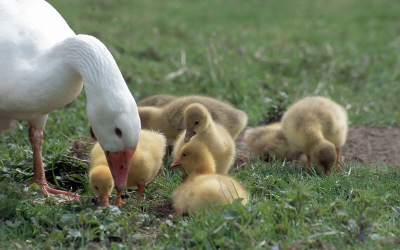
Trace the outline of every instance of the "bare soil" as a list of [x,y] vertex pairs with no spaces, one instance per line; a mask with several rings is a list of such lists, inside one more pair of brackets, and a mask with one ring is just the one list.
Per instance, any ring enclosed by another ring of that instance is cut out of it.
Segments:
[[154,213],[158,216],[165,217],[169,215],[174,213],[175,212],[172,206],[172,202],[170,201],[162,201],[155,203],[152,207],[153,213]]
[[[361,163],[371,163],[371,166],[383,167],[384,165],[391,164],[400,167],[400,127],[374,126],[365,126],[363,127],[350,127],[348,133],[346,143],[341,150],[341,155],[342,161],[347,162],[357,161]],[[244,142],[244,133],[242,132],[238,137],[236,141],[237,146],[235,166],[236,170],[242,169],[248,161],[250,153],[250,150]]]

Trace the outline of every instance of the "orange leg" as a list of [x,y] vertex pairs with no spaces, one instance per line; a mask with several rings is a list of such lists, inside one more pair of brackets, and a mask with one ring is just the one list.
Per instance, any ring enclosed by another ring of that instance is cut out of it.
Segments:
[[171,215],[176,216],[178,215],[181,214],[183,215],[183,212],[179,209],[173,214]]
[[339,161],[340,163],[340,157],[341,149],[339,148],[336,149],[337,153],[337,168],[338,172],[341,172],[341,167]]
[[126,203],[121,200],[121,192],[117,191],[117,195],[116,199],[114,203],[114,205],[118,206],[119,205],[125,205]]
[[[145,186],[145,184],[137,184],[138,194],[138,199],[137,199],[138,201],[142,198]],[[118,192],[117,190],[117,195],[116,199],[114,203],[114,205],[125,205],[126,203],[122,201],[121,196],[121,192]]]
[[137,184],[138,193],[138,197],[137,201],[139,201],[142,197],[144,191],[145,185],[146,184]]
[[79,195],[69,192],[58,190],[50,187],[47,182],[45,176],[42,158],[43,131],[43,129],[38,129],[31,126],[29,129],[29,140],[31,144],[33,153],[33,159],[34,163],[33,176],[32,180],[27,183],[27,186],[32,185],[30,184],[36,183],[42,187],[42,193],[48,196],[54,196],[60,194],[66,195],[64,199],[59,199],[60,203],[61,202],[69,200],[70,201],[80,197]]
[[171,215],[174,216],[178,216],[179,214],[183,216],[184,217],[189,216],[188,211],[187,213],[183,213],[182,210],[178,209],[174,214]]
[[308,163],[308,165],[306,169],[306,172],[309,173],[311,166],[311,157],[310,156],[306,154],[307,159]]

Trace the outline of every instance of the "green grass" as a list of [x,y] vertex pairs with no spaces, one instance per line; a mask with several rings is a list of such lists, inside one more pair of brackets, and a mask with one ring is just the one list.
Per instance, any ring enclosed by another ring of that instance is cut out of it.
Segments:
[[[342,172],[329,177],[315,173],[307,174],[292,164],[277,162],[264,163],[252,158],[246,170],[233,173],[250,190],[250,203],[244,207],[238,202],[223,208],[221,212],[214,210],[205,216],[200,214],[186,219],[181,217],[169,218],[162,217],[153,209],[156,205],[169,200],[171,192],[167,189],[151,183],[146,189],[144,200],[139,204],[135,201],[137,196],[135,191],[121,210],[115,207],[99,208],[99,202],[89,193],[83,193],[84,197],[79,201],[56,205],[48,198],[43,202],[34,186],[23,192],[24,186],[7,179],[1,183],[0,208],[8,213],[2,214],[3,222],[0,226],[0,248],[14,245],[43,247],[50,246],[54,248],[104,246],[116,249],[123,247],[128,249],[133,247],[144,248],[178,247],[204,249],[216,248],[241,249],[270,248],[277,245],[282,249],[297,249],[314,248],[332,249],[336,248],[353,249],[393,249],[400,246],[400,192],[399,173],[390,166],[384,170],[379,170],[367,165],[347,164]],[[169,177],[165,171],[156,181],[168,188],[175,188],[180,183],[180,175],[170,170]]]
[[[107,45],[115,58],[134,97],[139,100],[153,94],[163,93],[176,95],[203,94],[229,101],[249,115],[249,125],[253,126],[278,119],[287,106],[301,97],[312,94],[329,96],[347,108],[351,126],[377,125],[400,126],[400,35],[400,2],[393,0],[316,1],[312,0],[263,1],[259,0],[239,1],[190,1],[78,0],[62,1],[50,0],[51,4],[59,11],[76,33],[94,35]],[[293,164],[274,162],[266,164],[253,159],[243,171],[232,173],[250,190],[250,203],[244,207],[238,204],[225,207],[222,212],[213,211],[207,216],[198,215],[187,219],[163,217],[156,207],[171,200],[171,191],[179,184],[180,175],[168,168],[155,181],[161,185],[151,184],[146,188],[143,201],[138,205],[134,189],[126,205],[119,210],[112,208],[100,209],[98,201],[89,190],[86,164],[65,158],[72,143],[59,132],[75,140],[79,134],[89,135],[85,95],[81,94],[73,103],[50,114],[45,131],[44,160],[49,182],[59,188],[72,189],[83,195],[82,201],[54,205],[51,199],[43,199],[34,186],[26,190],[24,184],[31,178],[32,160],[26,122],[18,123],[19,129],[0,138],[0,248],[97,248],[103,246],[111,248],[201,248],[242,249],[271,248],[278,245],[280,249],[389,249],[400,248],[400,191],[399,172],[391,165],[379,170],[370,164],[345,163],[343,172],[327,177],[318,173],[305,174]],[[184,69],[183,74],[173,77],[166,77],[180,69]],[[173,159],[166,159],[165,166],[169,165]]]
[[[398,125],[400,121],[399,113],[400,103],[395,101],[400,94],[399,76],[400,30],[398,26],[400,3],[396,1],[349,1],[341,0],[335,1],[295,0],[283,1],[142,1],[122,0],[116,5],[110,0],[96,1],[51,1],[77,33],[94,34],[107,45],[116,59],[135,98],[140,99],[159,92],[179,95],[202,93],[227,100],[249,113],[251,126],[265,119],[264,109],[270,105],[264,101],[266,97],[272,99],[280,92],[286,92],[292,101],[310,94],[328,95],[348,108],[351,123],[355,125],[375,124]],[[184,67],[181,60],[182,51],[186,56],[186,73],[169,80],[164,79],[167,75]]]

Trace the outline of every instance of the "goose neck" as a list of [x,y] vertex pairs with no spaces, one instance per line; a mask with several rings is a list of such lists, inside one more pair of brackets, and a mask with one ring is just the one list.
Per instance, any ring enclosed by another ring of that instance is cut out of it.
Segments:
[[54,56],[63,60],[66,67],[79,74],[85,87],[86,93],[88,100],[100,96],[98,95],[110,94],[110,92],[118,92],[127,90],[126,84],[113,57],[104,44],[94,37],[86,35],[76,35],[68,38],[56,45],[49,53],[50,57]]

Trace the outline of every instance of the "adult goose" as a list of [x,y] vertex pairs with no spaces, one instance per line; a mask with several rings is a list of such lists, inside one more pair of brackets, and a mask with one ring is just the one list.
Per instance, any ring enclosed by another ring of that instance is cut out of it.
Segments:
[[76,35],[57,11],[49,4],[42,0],[0,0],[0,132],[9,129],[15,120],[27,120],[29,125],[29,139],[32,146],[34,163],[33,178],[27,184],[37,183],[43,187],[42,192],[48,195],[65,194],[70,200],[75,194],[54,189],[47,184],[43,168],[42,155],[43,130],[49,113],[73,101],[85,85],[87,100],[87,115],[95,135],[105,153],[117,190],[121,191],[126,187],[131,158],[137,146],[141,126],[136,103],[125,82],[114,59],[104,44],[94,37],[87,35]]

